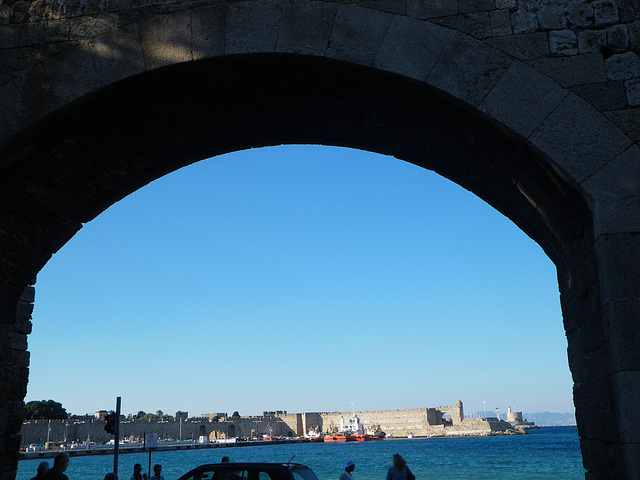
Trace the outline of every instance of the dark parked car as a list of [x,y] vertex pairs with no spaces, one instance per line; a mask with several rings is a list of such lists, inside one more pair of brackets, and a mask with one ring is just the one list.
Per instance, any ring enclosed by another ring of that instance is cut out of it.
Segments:
[[318,480],[316,476],[310,468],[304,465],[293,463],[219,463],[202,465],[193,469],[182,476],[177,480],[202,480],[206,479],[213,480]]

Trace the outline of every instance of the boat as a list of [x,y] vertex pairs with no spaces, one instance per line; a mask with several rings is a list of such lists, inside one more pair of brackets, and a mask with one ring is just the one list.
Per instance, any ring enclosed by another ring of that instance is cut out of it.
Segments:
[[327,431],[322,437],[324,442],[331,443],[339,443],[351,441],[355,441],[355,437],[349,433],[344,427],[344,421],[345,420],[341,419],[341,424],[340,428],[336,427],[332,424]]
[[323,439],[327,442],[368,441],[381,440],[385,438],[385,433],[381,430],[379,425],[373,425],[365,429],[361,423],[359,417],[356,415],[353,403],[352,404],[352,415],[346,424],[342,416],[340,420],[340,426],[337,430],[332,426]]
[[320,431],[318,427],[316,426],[315,428],[311,428],[308,432],[304,437],[307,441],[315,443],[316,442],[323,442],[324,440],[324,436]]
[[385,439],[386,435],[381,429],[379,425],[373,425],[365,429],[363,434],[356,434],[355,437],[356,441],[377,441]]
[[348,442],[355,441],[355,436],[346,434],[337,433],[334,435],[326,435],[322,438],[324,442],[333,443]]

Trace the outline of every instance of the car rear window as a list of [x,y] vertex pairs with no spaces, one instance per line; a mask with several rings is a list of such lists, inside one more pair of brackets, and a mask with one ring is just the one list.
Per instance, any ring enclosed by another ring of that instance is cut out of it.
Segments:
[[318,480],[316,476],[312,470],[307,468],[292,468],[290,470],[293,476],[294,480]]

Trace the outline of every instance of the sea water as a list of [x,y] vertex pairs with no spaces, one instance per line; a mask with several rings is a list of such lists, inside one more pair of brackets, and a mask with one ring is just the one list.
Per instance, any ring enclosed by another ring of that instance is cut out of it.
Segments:
[[[384,480],[394,453],[401,453],[418,480],[584,480],[577,429],[573,427],[550,427],[529,431],[528,435],[454,438],[394,439],[371,442],[279,444],[260,446],[203,449],[151,453],[151,465],[158,463],[163,466],[162,474],[166,480],[174,480],[192,468],[202,464],[219,462],[223,455],[229,456],[231,461],[292,462],[305,464],[312,468],[320,480],[337,480],[346,460],[352,459],[355,463],[354,480]],[[113,455],[72,457],[66,473],[71,480],[103,480],[105,474],[113,470]],[[149,453],[120,454],[118,466],[120,480],[129,480],[135,463],[143,464],[143,472],[148,471]],[[17,480],[27,480],[34,476],[40,460],[24,460],[19,463]]]

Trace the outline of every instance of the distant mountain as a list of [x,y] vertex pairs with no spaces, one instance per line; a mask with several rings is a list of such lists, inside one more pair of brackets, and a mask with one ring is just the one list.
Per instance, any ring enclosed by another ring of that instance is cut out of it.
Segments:
[[553,426],[576,426],[575,413],[539,412],[536,413],[523,413],[523,418],[530,422],[534,422],[538,427]]

